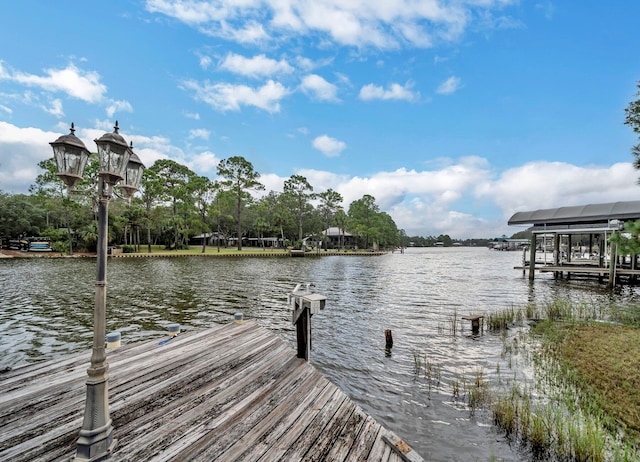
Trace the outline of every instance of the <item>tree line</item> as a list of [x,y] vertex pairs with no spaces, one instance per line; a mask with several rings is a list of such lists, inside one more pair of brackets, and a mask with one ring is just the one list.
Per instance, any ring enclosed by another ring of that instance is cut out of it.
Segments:
[[[304,175],[293,175],[284,181],[282,192],[258,193],[266,189],[251,162],[239,155],[219,161],[216,181],[197,174],[184,165],[169,159],[158,160],[144,172],[140,189],[131,201],[112,200],[109,209],[109,245],[120,245],[129,250],[160,245],[168,249],[183,249],[198,235],[205,251],[207,245],[227,246],[232,244],[240,250],[250,237],[259,244],[301,248],[304,239],[308,239],[323,248],[344,247],[347,240],[331,243],[323,231],[333,226],[352,235],[351,246],[365,249],[376,248],[386,249],[401,246],[403,234],[388,213],[381,211],[373,196],[366,195],[350,204],[345,211],[342,205],[343,195],[332,189],[317,193]],[[82,181],[70,195],[57,174],[53,157],[38,164],[42,171],[27,194],[11,194],[0,192],[0,237],[39,236],[51,238],[55,251],[73,253],[74,249],[94,251],[97,244],[97,182],[99,167],[96,153],[91,156]]]

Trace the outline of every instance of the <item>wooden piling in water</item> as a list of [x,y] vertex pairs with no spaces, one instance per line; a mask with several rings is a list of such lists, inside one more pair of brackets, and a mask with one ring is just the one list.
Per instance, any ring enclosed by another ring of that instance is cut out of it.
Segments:
[[393,347],[393,339],[392,332],[390,329],[386,329],[385,332],[385,345],[387,349],[389,349]]
[[481,325],[484,315],[466,315],[461,317],[462,319],[471,321],[472,333],[474,335],[476,335],[480,333]]

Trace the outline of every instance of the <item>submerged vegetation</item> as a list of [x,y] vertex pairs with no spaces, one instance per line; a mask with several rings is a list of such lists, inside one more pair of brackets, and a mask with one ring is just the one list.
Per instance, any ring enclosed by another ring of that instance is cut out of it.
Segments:
[[510,341],[504,336],[506,354],[523,356],[533,366],[536,379],[528,384],[511,383],[505,389],[494,388],[491,408],[494,422],[505,434],[509,440],[529,450],[534,458],[546,460],[593,461],[632,461],[640,458],[640,313],[625,307],[606,310],[601,307],[555,301],[542,307],[528,307],[522,310],[512,309],[488,316],[488,328],[494,330],[504,329],[526,319],[536,320],[528,336],[521,336]]
[[[523,363],[534,376],[518,378],[514,368],[513,374],[507,373],[496,363],[495,374],[488,374],[480,366],[470,374],[460,373],[449,379],[453,399],[464,404],[472,416],[482,409],[488,410],[495,425],[511,444],[528,453],[533,460],[570,461],[640,461],[640,310],[629,307],[603,307],[584,303],[578,304],[557,300],[542,306],[514,307],[486,314],[483,327],[492,333],[500,335],[503,343],[502,364],[511,369],[515,363]],[[424,377],[429,384],[429,392],[436,376],[439,385],[442,373],[433,374],[435,367],[423,352],[413,351],[415,377]],[[449,327],[448,334],[455,337],[458,329]],[[438,328],[439,334],[447,334],[441,324]],[[459,317],[456,312],[450,322],[456,323]]]

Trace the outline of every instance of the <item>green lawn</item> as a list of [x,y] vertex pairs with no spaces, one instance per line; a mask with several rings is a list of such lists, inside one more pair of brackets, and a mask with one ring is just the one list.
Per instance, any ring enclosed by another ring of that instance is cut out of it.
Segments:
[[[279,248],[244,247],[240,251],[233,247],[222,247],[218,250],[217,246],[206,246],[205,255],[248,255],[271,254],[288,254],[290,250]],[[183,255],[187,256],[192,255],[202,255],[202,246],[192,246],[188,249],[174,250],[168,250],[162,246],[152,246],[152,255],[165,255],[170,256]],[[307,254],[334,254],[338,253],[357,254],[367,255],[373,252],[362,250],[355,251],[353,250],[342,250],[330,249],[327,251],[323,250],[317,251],[308,251]],[[141,252],[128,253],[130,255],[148,255],[147,246],[141,246]]]
[[606,325],[575,325],[568,328],[563,342],[558,345],[558,352],[563,361],[575,369],[583,380],[584,386],[600,396],[600,401],[606,412],[615,418],[636,442],[640,442],[640,328],[634,327]]

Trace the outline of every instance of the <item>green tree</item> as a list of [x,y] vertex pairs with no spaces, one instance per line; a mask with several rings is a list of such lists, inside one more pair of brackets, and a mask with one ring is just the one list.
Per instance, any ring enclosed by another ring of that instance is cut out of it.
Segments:
[[210,207],[210,215],[215,219],[217,232],[216,240],[218,253],[220,252],[220,241],[222,237],[224,237],[223,241],[226,248],[228,240],[227,238],[230,234],[230,230],[233,228],[234,222],[233,211],[235,207],[234,202],[234,198],[230,192],[222,189],[222,185],[218,182],[214,182],[213,187],[215,194],[215,198]]
[[29,193],[40,195],[40,196],[60,198],[64,197],[66,190],[66,186],[59,176],[57,176],[57,166],[53,157],[52,158],[39,162],[38,167],[44,171],[36,177],[35,183],[29,187]]
[[[632,153],[635,159],[634,163],[635,169],[640,169],[640,92],[638,91],[635,96],[639,98],[634,101],[630,102],[629,105],[625,110],[626,117],[624,123],[632,128],[635,133],[639,135],[639,143],[632,147]],[[640,81],[637,84],[637,88],[640,90]]]
[[202,176],[195,176],[189,181],[188,188],[190,193],[195,202],[194,203],[199,215],[201,227],[204,233],[202,253],[206,253],[206,244],[207,238],[206,234],[210,229],[208,224],[208,220],[210,208],[212,202],[215,194],[214,184],[209,178]]
[[300,175],[293,175],[284,182],[284,188],[283,188],[285,196],[290,199],[296,217],[298,228],[298,241],[302,241],[303,237],[303,221],[304,215],[310,211],[311,207],[309,201],[316,196],[312,193],[313,188],[305,177]]
[[151,228],[153,223],[152,216],[152,211],[156,203],[162,199],[162,185],[155,170],[145,169],[143,172],[140,188],[140,194],[145,212],[145,218],[144,222],[146,226],[147,234],[147,252],[152,253],[151,245],[152,246]]
[[88,224],[80,229],[78,232],[79,236],[85,244],[88,250],[95,251],[97,247],[98,235],[98,222],[94,220]]
[[382,248],[392,248],[400,245],[400,233],[392,217],[387,212],[380,212],[377,217],[377,221],[379,244]]
[[22,195],[11,195],[0,192],[0,236],[17,237],[21,235],[34,236],[42,235],[47,227],[46,220],[46,212],[37,197]]
[[633,256],[640,254],[640,220],[635,221],[624,222],[624,227],[628,235],[618,232],[614,232],[609,239],[611,243],[618,245],[618,254],[629,254]]
[[153,190],[158,192],[160,200],[166,200],[171,203],[172,217],[173,241],[171,247],[177,249],[180,244],[180,235],[184,236],[183,230],[184,220],[178,215],[178,208],[179,204],[189,204],[190,200],[188,186],[188,182],[196,175],[189,168],[170,159],[158,159],[149,169],[155,174],[148,177],[156,183],[151,186]]
[[452,246],[453,242],[451,237],[447,234],[442,234],[437,237],[437,242],[442,242],[446,248]]
[[[638,144],[632,147],[632,154],[634,157],[634,167],[640,170],[640,91],[638,91],[635,96],[639,98],[629,103],[629,105],[625,110],[625,119],[624,124],[630,126],[634,132],[639,135]],[[627,238],[619,233],[614,233],[611,237],[611,242],[617,244],[622,250],[637,256],[640,250],[638,242],[640,242],[639,233],[635,233],[640,230],[640,219],[634,223],[625,223],[625,227],[631,234],[631,238]],[[640,90],[640,81],[639,80],[636,87]]]
[[[88,234],[79,231],[91,226],[91,220],[98,220],[94,210],[97,210],[97,181],[100,168],[97,153],[91,153],[83,174],[83,179],[70,192],[57,174],[57,166],[53,157],[37,164],[44,171],[38,175],[34,184],[30,186],[29,191],[39,197],[48,206],[47,215],[59,216],[58,210],[62,207],[65,225],[67,231],[68,254],[73,256],[73,246],[74,240],[78,239],[80,247],[93,248],[93,240],[84,241],[83,236]],[[74,233],[72,228],[77,228],[78,232]],[[54,234],[59,237],[59,232]]]
[[137,200],[127,205],[122,213],[123,225],[123,240],[125,245],[131,245],[135,246],[138,252],[141,243],[139,230],[140,231],[141,226],[146,223],[146,211],[144,208],[144,202]]
[[258,180],[260,176],[254,169],[253,164],[241,156],[234,156],[227,159],[222,159],[218,165],[217,174],[224,179],[220,183],[222,187],[231,192],[235,200],[236,205],[237,237],[237,249],[242,251],[242,223],[241,218],[244,205],[251,200],[251,194],[247,191],[256,190],[263,190],[264,186]]
[[360,199],[352,202],[349,207],[348,213],[352,227],[357,234],[364,237],[364,248],[368,249],[372,235],[378,233],[375,224],[376,217],[379,212],[379,207],[375,202],[375,198],[370,195],[365,195]]
[[286,244],[285,229],[289,230],[295,228],[295,219],[291,211],[290,205],[285,199],[285,194],[274,191],[270,191],[267,195],[263,197],[259,200],[260,210],[266,215],[266,219],[273,231],[279,235],[286,251]]
[[348,226],[349,218],[348,216],[342,208],[339,208],[336,212],[333,217],[333,223],[338,227],[339,231],[339,246],[342,250],[344,247],[344,236],[345,230]]
[[[330,188],[324,192],[317,195],[320,200],[319,210],[325,225],[325,230],[329,228],[332,220],[335,214],[341,207],[341,203],[343,199],[342,195]],[[323,238],[326,250],[327,247],[327,238],[326,234],[323,234]]]
[[510,237],[513,239],[531,239],[532,231],[531,229],[526,229],[528,230],[520,231],[515,233]]
[[406,232],[404,229],[400,229],[398,233],[399,239],[399,244],[402,250],[403,249],[409,246],[409,238],[406,234]]

